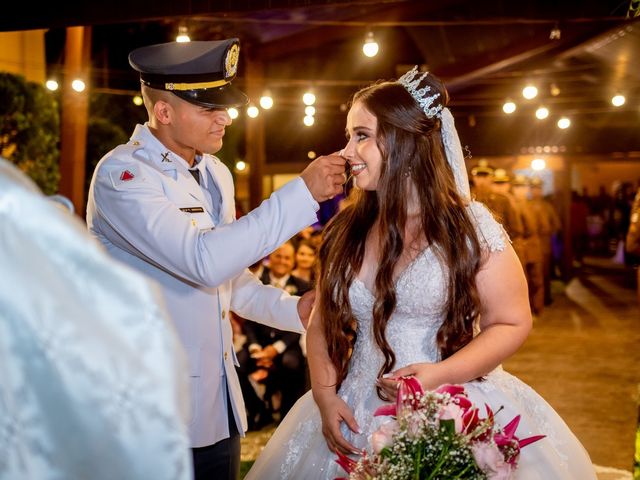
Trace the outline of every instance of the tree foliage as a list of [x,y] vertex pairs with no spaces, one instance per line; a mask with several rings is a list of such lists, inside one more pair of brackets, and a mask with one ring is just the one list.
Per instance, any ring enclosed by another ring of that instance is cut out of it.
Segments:
[[42,86],[36,83],[27,81],[21,76],[8,73],[0,73],[0,154],[13,163],[36,182],[46,195],[56,193],[60,179],[59,162],[60,153],[59,146],[59,113],[57,103],[51,94]]

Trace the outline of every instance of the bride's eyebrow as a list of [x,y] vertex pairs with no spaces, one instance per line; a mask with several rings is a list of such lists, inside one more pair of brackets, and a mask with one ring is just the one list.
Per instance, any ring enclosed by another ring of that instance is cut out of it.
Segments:
[[[360,132],[371,133],[373,130],[368,127],[364,126],[355,126],[353,129],[354,132]],[[347,128],[345,128],[345,134],[348,140],[351,137]]]

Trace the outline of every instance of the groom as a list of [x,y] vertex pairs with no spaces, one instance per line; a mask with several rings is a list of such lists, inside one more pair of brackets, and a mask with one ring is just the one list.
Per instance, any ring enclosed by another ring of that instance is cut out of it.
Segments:
[[245,268],[265,256],[304,227],[316,222],[317,202],[331,198],[342,190],[344,159],[336,156],[321,157],[309,165],[298,178],[281,188],[249,214],[236,221],[232,177],[227,167],[213,154],[221,149],[225,128],[232,123],[226,108],[244,106],[248,101],[247,96],[231,84],[237,69],[240,45],[236,38],[220,41],[158,44],[133,50],[129,57],[130,65],[139,72],[144,103],[150,118],[146,124],[137,126],[129,142],[110,151],[96,167],[89,194],[87,213],[87,226],[112,256],[153,278],[161,287],[166,308],[186,351],[189,365],[184,375],[191,387],[191,415],[189,426],[196,479],[236,479],[239,469],[240,436],[246,429],[245,409],[235,368],[238,363],[234,352],[229,311],[289,331],[302,332],[312,304],[312,296],[292,297],[278,289],[263,285]]

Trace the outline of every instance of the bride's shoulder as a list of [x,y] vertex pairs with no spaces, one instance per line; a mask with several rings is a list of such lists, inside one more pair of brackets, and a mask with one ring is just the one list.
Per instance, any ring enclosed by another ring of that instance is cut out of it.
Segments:
[[478,239],[482,248],[492,252],[503,251],[510,240],[505,230],[485,205],[476,201],[471,201],[467,206],[467,211],[475,227]]

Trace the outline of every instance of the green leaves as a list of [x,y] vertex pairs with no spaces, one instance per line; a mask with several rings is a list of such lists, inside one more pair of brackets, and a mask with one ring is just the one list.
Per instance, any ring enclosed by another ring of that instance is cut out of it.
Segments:
[[59,115],[57,103],[51,94],[42,86],[36,83],[27,81],[21,76],[0,72],[0,154],[13,163],[35,181],[45,194],[52,194],[57,192],[60,175],[59,170]]

